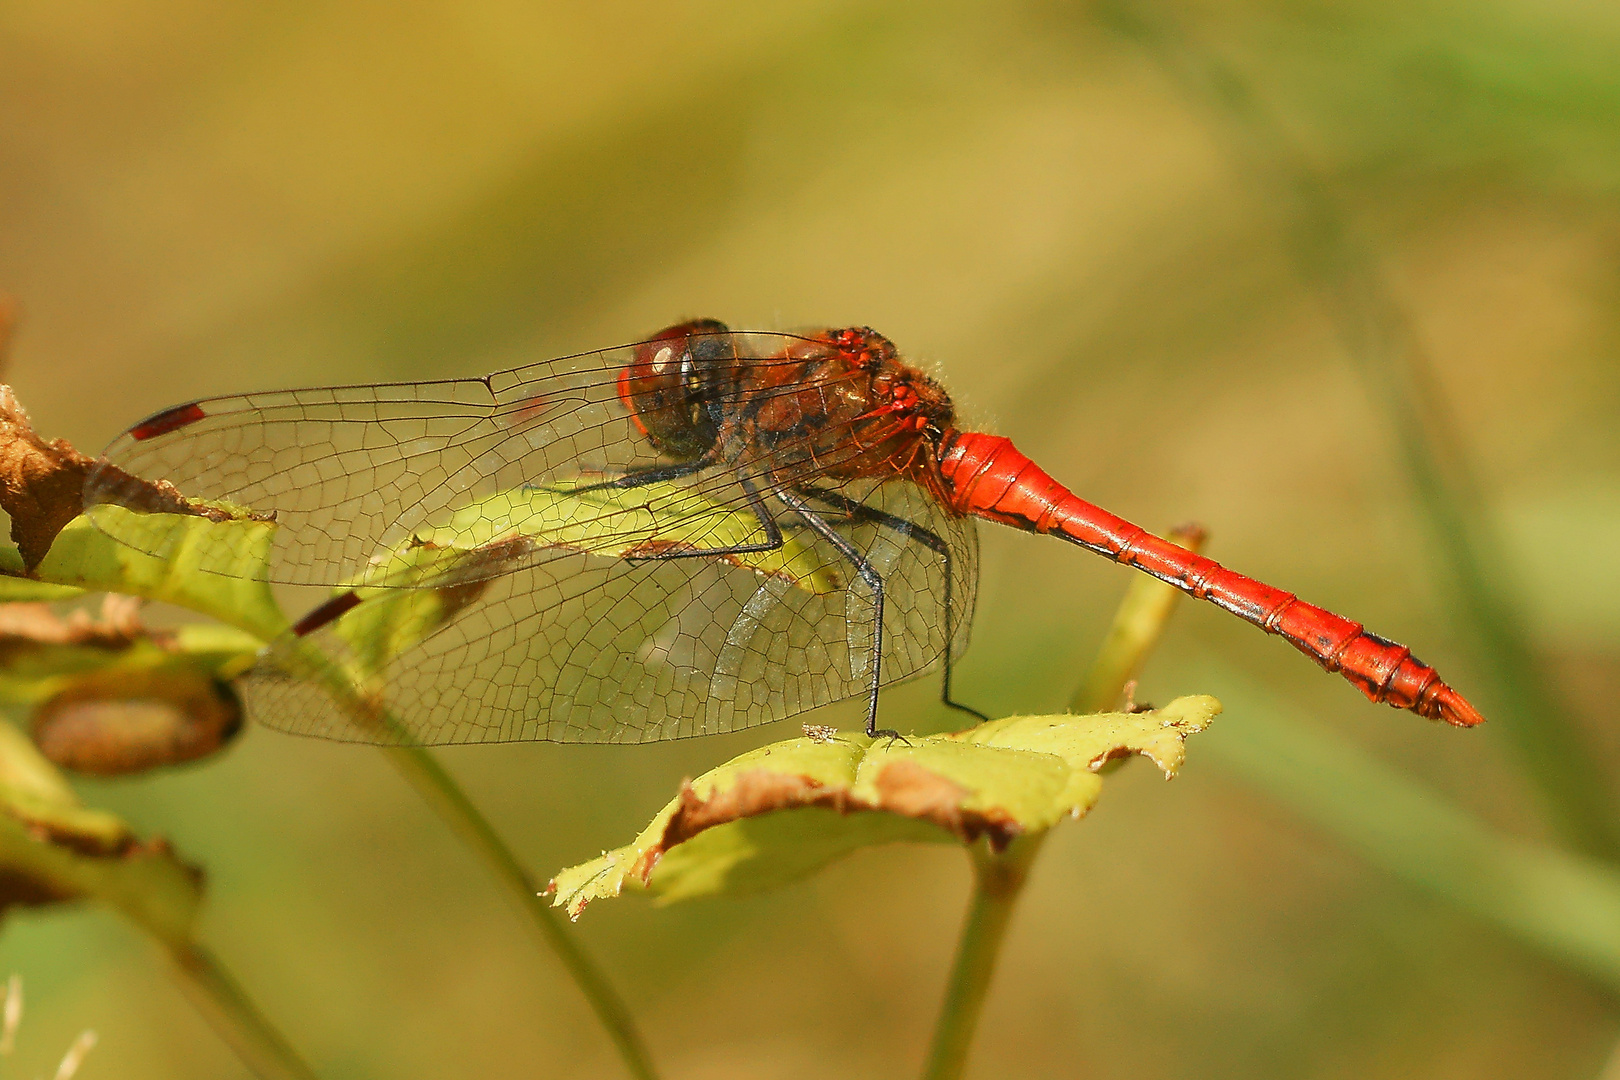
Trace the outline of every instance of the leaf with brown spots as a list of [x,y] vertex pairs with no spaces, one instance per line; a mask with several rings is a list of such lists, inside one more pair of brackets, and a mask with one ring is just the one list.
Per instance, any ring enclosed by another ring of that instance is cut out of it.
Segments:
[[807,736],[753,750],[687,784],[631,844],[559,873],[550,885],[555,903],[576,917],[591,900],[615,896],[625,887],[646,891],[663,901],[768,888],[796,880],[861,847],[901,841],[974,844],[982,839],[994,849],[1087,812],[1101,793],[1101,767],[1119,755],[1146,755],[1171,778],[1183,762],[1185,737],[1203,729],[1221,709],[1215,698],[1181,697],[1156,711],[1006,718],[959,733],[901,740],[869,739],[863,735]]

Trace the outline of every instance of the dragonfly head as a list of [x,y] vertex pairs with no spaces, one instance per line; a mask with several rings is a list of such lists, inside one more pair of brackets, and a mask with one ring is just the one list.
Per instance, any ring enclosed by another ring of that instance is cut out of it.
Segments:
[[735,345],[728,327],[715,319],[696,319],[666,328],[651,339],[634,347],[634,355],[618,376],[618,395],[638,430],[661,453],[679,462],[697,459],[713,447],[718,435],[721,418],[720,388],[724,371],[736,361]]

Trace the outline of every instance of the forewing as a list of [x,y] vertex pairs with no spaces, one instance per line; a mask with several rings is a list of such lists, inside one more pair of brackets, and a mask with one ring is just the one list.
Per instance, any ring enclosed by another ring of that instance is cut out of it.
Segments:
[[[365,584],[375,561],[407,548],[419,534],[446,525],[453,513],[485,496],[592,475],[614,475],[659,463],[616,395],[616,381],[635,345],[553,360],[476,379],[306,389],[207,399],[164,411],[114,440],[86,485],[85,504],[92,521],[126,545],[168,559],[174,530],[141,515],[97,513],[98,505],[142,506],[128,476],[168,483],[189,499],[220,505],[277,522],[276,538],[267,579],[281,583],[345,586]],[[215,558],[201,551],[200,568],[226,574],[238,572],[223,546]],[[507,572],[516,562],[489,561],[489,573]]]
[[[873,663],[874,613],[872,591],[847,560],[783,506],[764,500],[796,554],[786,570],[769,571],[740,558],[633,559],[551,548],[520,570],[461,587],[376,594],[311,636],[281,640],[248,683],[246,697],[253,715],[274,728],[344,740],[406,745],[533,740],[572,742],[644,742],[739,730],[867,692]],[[882,682],[895,683],[934,668],[945,654],[947,625],[955,654],[966,645],[978,556],[971,522],[953,517],[922,489],[893,480],[844,486],[839,493],[865,511],[829,510],[825,518],[856,547],[884,582]]]
[[[771,495],[782,486],[812,500],[884,582],[882,673],[886,684],[919,674],[965,643],[977,563],[971,527],[887,466],[826,496],[829,474],[853,472],[864,451],[853,437],[834,453],[793,442],[735,448],[724,465],[625,488],[602,488],[604,479],[670,467],[633,423],[616,384],[636,345],[467,380],[316,389],[213,399],[167,410],[117,439],[86,487],[87,512],[115,538],[158,557],[172,557],[169,523],[138,514],[97,514],[97,506],[141,506],[127,476],[171,483],[180,494],[275,522],[268,581],[339,586],[340,618],[314,618],[274,645],[247,687],[252,712],[269,726],[335,738],[387,743],[450,743],[532,739],[633,742],[735,730],[866,692],[874,661],[875,597],[857,567]],[[189,554],[204,571],[241,573],[227,546],[212,552],[206,530]],[[753,335],[754,356],[779,354],[789,335]],[[768,540],[761,513],[779,525],[786,543],[777,550],[747,552]]]

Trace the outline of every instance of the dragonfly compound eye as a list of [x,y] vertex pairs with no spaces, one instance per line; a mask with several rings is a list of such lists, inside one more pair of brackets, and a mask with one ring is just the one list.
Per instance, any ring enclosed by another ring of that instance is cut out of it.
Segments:
[[639,431],[664,455],[679,461],[696,459],[712,448],[718,436],[722,404],[720,399],[725,374],[736,362],[735,345],[727,326],[715,320],[699,319],[669,327],[650,340],[635,347],[634,359],[619,373],[618,394]]

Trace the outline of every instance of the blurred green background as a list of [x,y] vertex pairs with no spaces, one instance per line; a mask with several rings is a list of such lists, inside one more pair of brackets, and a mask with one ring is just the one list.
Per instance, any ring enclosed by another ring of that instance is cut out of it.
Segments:
[[[1409,643],[1492,716],[1504,672],[1476,647],[1377,372],[1350,349],[1323,222],[1349,232],[1433,383],[1418,419],[1478,480],[1476,527],[1498,538],[1485,575],[1528,628],[1550,715],[1570,726],[1607,805],[1620,737],[1620,8],[1591,0],[1269,0],[1171,5],[828,2],[548,5],[485,1],[310,4],[8,0],[0,6],[0,284],[22,311],[8,376],[42,432],[93,451],[143,414],[188,397],[301,384],[463,375],[633,339],[684,316],[711,315],[746,328],[869,323],[944,376],[967,423],[1008,435],[1084,496],[1155,529],[1202,520],[1215,557]],[[1174,786],[1136,765],[1114,776],[1095,815],[1049,842],[1004,954],[973,1061],[980,1077],[1587,1077],[1601,1074],[1617,1034],[1616,992],[1402,883],[1228,765],[1226,719],[1195,741]],[[170,839],[211,874],[203,934],[324,1077],[618,1076],[619,1066],[579,997],[478,867],[373,751],[252,730],[222,759],[158,776],[80,785],[86,798]],[[886,1077],[914,1072],[924,1050],[968,884],[962,854],[944,848],[870,851],[784,893],[656,909],[633,899],[596,905],[576,928],[635,1007],[670,1078]],[[1555,842],[1505,724],[1459,733],[1377,706],[1229,615],[1189,603],[1144,676],[1144,698],[1215,692],[1233,720],[1258,713],[1358,744],[1505,834]],[[23,1057],[39,1072],[86,1025],[102,1034],[82,1080],[247,1076],[172,985],[157,950],[108,912],[79,909],[10,916],[0,941],[0,967],[26,979]],[[647,748],[488,746],[440,755],[541,877],[625,841],[686,777],[751,745],[798,732],[792,722],[744,735]],[[1057,542],[986,526],[979,613],[959,692],[992,715],[1061,708],[1102,634],[1127,572]],[[889,693],[899,725],[938,723],[932,683]],[[853,726],[858,705],[814,717]]]

